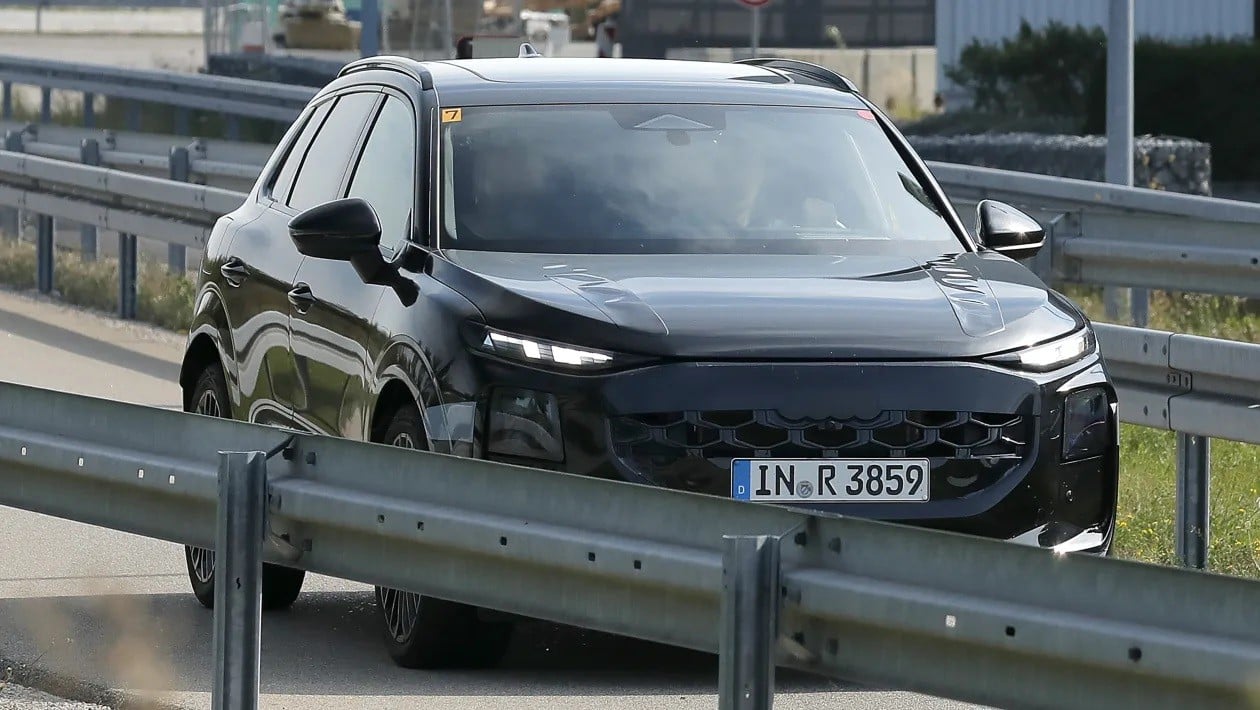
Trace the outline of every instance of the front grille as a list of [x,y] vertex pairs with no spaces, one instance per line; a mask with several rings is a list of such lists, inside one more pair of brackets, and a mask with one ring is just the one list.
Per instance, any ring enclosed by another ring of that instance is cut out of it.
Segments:
[[955,411],[885,411],[872,418],[822,419],[790,419],[774,410],[739,410],[735,411],[692,411],[625,415],[609,418],[610,445],[617,458],[636,472],[666,487],[725,495],[730,493],[730,461],[734,458],[929,458],[932,464],[931,499],[956,498],[991,484],[1027,454],[1033,431],[1033,419],[1024,415]]

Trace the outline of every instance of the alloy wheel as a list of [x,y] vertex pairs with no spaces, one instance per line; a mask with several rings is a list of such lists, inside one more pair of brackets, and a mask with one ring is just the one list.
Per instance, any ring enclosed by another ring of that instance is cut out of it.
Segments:
[[[212,582],[215,566],[215,551],[196,547],[190,549],[190,553],[192,570],[198,581],[204,584]],[[195,413],[208,416],[221,417],[223,409],[216,392],[212,389],[207,389],[201,393],[193,408]]]
[[[381,587],[380,592],[380,603],[389,632],[398,644],[406,643],[412,634],[419,612],[422,599],[420,595],[412,592]],[[412,435],[407,432],[400,432],[389,442],[392,446],[409,449],[418,448]]]

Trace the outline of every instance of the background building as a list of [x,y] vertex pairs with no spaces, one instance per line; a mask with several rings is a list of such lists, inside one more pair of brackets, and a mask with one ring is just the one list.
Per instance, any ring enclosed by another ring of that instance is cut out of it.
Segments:
[[[845,45],[852,47],[898,47],[931,45],[934,40],[934,0],[774,0],[761,10],[761,46],[783,48],[837,47],[837,43],[828,31],[829,26],[838,29]],[[751,11],[734,0],[623,0],[619,31],[623,56],[662,58],[669,49],[701,47],[748,47],[751,31]]]

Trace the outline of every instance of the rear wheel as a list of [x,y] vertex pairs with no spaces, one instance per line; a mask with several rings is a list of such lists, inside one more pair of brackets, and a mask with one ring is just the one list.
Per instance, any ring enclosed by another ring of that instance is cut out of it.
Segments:
[[[230,416],[226,384],[221,366],[216,362],[205,368],[199,376],[187,401],[186,411],[210,416],[226,418]],[[305,571],[266,563],[263,567],[263,581],[262,604],[264,609],[271,610],[288,608],[297,599],[304,581]],[[214,603],[215,551],[197,547],[185,546],[186,567],[193,592],[198,601],[207,608],[212,608]]]
[[[507,651],[513,628],[510,623],[485,621],[479,618],[477,607],[420,595],[412,592],[376,586],[376,601],[388,653],[397,665],[408,668],[483,667],[496,665]],[[394,413],[380,442],[403,448],[427,450],[428,444],[418,409],[413,404],[407,404]]]

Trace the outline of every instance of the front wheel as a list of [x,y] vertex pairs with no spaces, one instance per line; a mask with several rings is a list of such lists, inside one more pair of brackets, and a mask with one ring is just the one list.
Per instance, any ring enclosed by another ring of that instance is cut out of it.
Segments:
[[[487,667],[497,665],[509,648],[513,627],[510,623],[485,621],[479,618],[477,607],[384,587],[376,587],[376,601],[387,651],[397,665],[408,668]],[[394,414],[381,442],[402,448],[427,449],[427,440],[418,409],[409,403]]]
[[[229,418],[229,412],[226,382],[220,364],[212,363],[200,374],[187,401],[185,411],[216,417]],[[267,610],[285,609],[292,605],[299,595],[304,582],[305,571],[264,562],[263,569],[262,607]],[[214,608],[215,551],[199,547],[185,546],[186,567],[194,595],[205,608]]]

